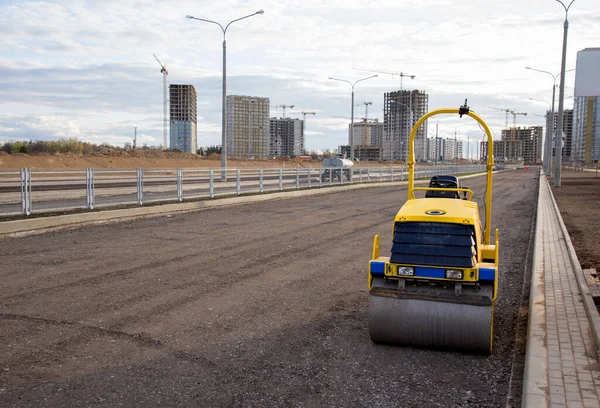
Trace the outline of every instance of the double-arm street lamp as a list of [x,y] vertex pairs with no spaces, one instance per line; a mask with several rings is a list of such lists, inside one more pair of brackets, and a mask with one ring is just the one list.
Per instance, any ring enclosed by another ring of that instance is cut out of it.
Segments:
[[[559,127],[554,127],[555,102],[556,80],[561,73],[555,75],[548,71],[541,70],[529,67],[525,67],[526,69],[547,74],[553,78],[552,98],[551,111],[551,122],[553,127],[552,132],[556,135],[554,136],[562,138],[562,129]],[[551,132],[547,128],[546,134],[546,138],[544,146],[544,156],[543,158],[544,170],[547,175],[550,175],[552,170],[552,138],[550,134]],[[560,136],[558,133],[557,129],[560,129]],[[569,70],[565,72],[573,71],[574,70]],[[562,119],[561,121],[560,121],[562,126]],[[563,69],[564,72],[564,66]],[[564,88],[564,82],[563,85]]]
[[357,80],[353,82],[346,80],[330,77],[329,78],[330,80],[334,80],[347,83],[351,85],[351,91],[352,89],[351,98],[351,115],[350,138],[350,157],[351,161],[354,161],[354,88],[357,83],[363,81],[376,77],[379,75],[374,75],[368,77]]
[[218,25],[221,29],[223,33],[223,41],[222,48],[223,46],[222,79],[222,149],[221,153],[222,163],[222,173],[221,177],[222,181],[226,181],[227,175],[227,145],[226,106],[226,40],[225,38],[227,29],[232,23],[260,14],[264,14],[264,10],[260,10],[254,13],[231,21],[224,27],[219,23],[215,21],[199,18],[189,15],[186,16],[186,18],[210,23]]

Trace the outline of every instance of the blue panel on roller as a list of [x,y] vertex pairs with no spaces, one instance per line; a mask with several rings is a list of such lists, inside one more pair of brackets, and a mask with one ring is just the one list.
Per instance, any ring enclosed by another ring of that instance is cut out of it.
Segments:
[[494,281],[495,279],[495,269],[493,268],[480,268],[479,271],[479,280],[490,281]]
[[416,267],[415,270],[415,276],[419,277],[434,278],[445,278],[445,269],[439,268]]
[[370,270],[371,274],[376,275],[382,275],[384,274],[385,264],[384,262],[378,262],[370,261]]

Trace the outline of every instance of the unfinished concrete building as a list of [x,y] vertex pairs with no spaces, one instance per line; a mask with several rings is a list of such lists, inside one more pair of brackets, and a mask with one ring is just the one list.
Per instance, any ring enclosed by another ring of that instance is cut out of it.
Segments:
[[[402,90],[398,91],[388,92],[384,94],[384,137],[381,145],[383,149],[383,160],[399,160],[406,161],[408,154],[408,137],[413,126],[428,110],[428,96],[424,91],[414,90]],[[421,162],[426,160],[426,145],[427,123],[424,123],[418,130],[416,135],[414,144],[416,161]]]
[[197,96],[196,91],[193,85],[187,85],[169,84],[170,104],[170,148],[190,153],[197,153]]
[[299,119],[285,118],[270,118],[270,157],[277,157],[286,156],[293,157],[303,155],[305,151],[304,130],[304,121]]
[[[383,133],[384,125],[376,119],[374,120],[364,120],[361,122],[355,122],[354,127],[355,157],[363,161],[377,161],[382,160],[381,150],[381,142],[383,138]],[[350,125],[349,127],[349,141],[350,139]],[[362,158],[358,157],[360,152]],[[348,148],[348,157],[350,157]]]
[[228,155],[233,158],[254,159],[264,159],[269,157],[270,151],[270,137],[269,98],[233,95],[227,95],[227,137]]
[[[381,146],[363,145],[354,145],[354,156],[358,161],[372,162],[381,160],[382,150]],[[340,154],[344,157],[350,157],[350,145],[343,145],[338,147]]]
[[501,134],[502,141],[518,141],[522,142],[520,155],[517,150],[510,151],[510,143],[504,144],[507,148],[506,154],[504,154],[505,161],[523,161],[529,163],[537,163],[541,161],[542,153],[543,127],[541,126],[522,127],[506,129],[502,130]]
[[[565,134],[564,146],[562,152],[563,163],[570,163],[573,152],[573,110],[563,110],[563,131]],[[546,133],[550,132],[550,140],[553,140],[553,133],[558,123],[558,112],[555,111],[553,121],[552,119],[552,111],[546,111]],[[554,147],[552,153],[554,158]]]

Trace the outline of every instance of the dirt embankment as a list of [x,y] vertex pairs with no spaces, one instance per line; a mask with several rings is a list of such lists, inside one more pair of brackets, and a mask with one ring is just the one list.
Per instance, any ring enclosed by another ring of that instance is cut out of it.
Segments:
[[[25,167],[35,169],[58,169],[113,168],[117,169],[132,168],[221,168],[221,162],[220,155],[215,154],[205,157],[188,153],[176,152],[165,152],[153,150],[138,150],[134,151],[120,151],[107,154],[78,155],[72,154],[9,154],[0,151],[0,170],[13,170]],[[228,167],[235,168],[257,168],[261,167],[268,168],[291,167],[321,167],[322,160],[307,160],[283,158],[266,160],[240,160],[228,159]],[[381,167],[389,164],[362,162],[361,167],[370,166]]]
[[597,237],[600,229],[600,219],[597,208],[600,201],[600,177],[593,172],[583,171],[584,172],[563,171],[561,175],[561,187],[552,189],[554,195],[580,262],[582,269],[595,268],[600,271],[600,242]]

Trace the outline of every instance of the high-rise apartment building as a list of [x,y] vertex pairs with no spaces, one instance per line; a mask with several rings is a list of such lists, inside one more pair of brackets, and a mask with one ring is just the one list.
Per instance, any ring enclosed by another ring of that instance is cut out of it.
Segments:
[[170,148],[180,150],[184,152],[197,153],[197,96],[196,91],[193,85],[185,85],[169,84],[170,104]]
[[459,158],[462,158],[463,146],[463,142],[452,138],[434,138],[426,138],[426,154],[427,160],[434,162],[440,162],[453,161]]
[[[402,90],[398,91],[388,92],[384,94],[384,127],[383,140],[381,145],[383,149],[383,160],[401,160],[406,161],[408,154],[408,140],[410,132],[413,126],[428,110],[428,96],[424,91],[414,90]],[[415,157],[417,162],[426,160],[426,145],[427,123],[424,123],[418,130],[414,141]]]
[[577,53],[577,59],[575,77],[574,107],[573,112],[574,118],[573,151],[574,163],[588,165],[600,161],[600,47],[595,48],[587,48]]
[[[383,138],[383,133],[384,125],[377,119],[373,120],[368,120],[354,123],[354,145],[375,146],[381,146],[381,142]],[[348,142],[350,145],[350,125],[349,128],[349,135]]]
[[600,160],[600,97],[575,97],[573,113],[574,118],[573,141],[573,151],[572,155],[574,163],[588,165]]
[[[362,161],[377,161],[382,160],[382,152],[381,145],[383,138],[383,133],[384,125],[377,119],[373,120],[365,120],[353,123],[354,129],[354,157]],[[350,149],[348,144],[347,151],[349,158],[350,156]],[[348,143],[350,144],[350,124],[349,129]]]
[[303,155],[305,150],[304,131],[304,121],[299,119],[285,118],[270,118],[270,145],[269,156],[274,157],[287,156],[291,157]]
[[255,159],[264,159],[269,157],[270,151],[270,143],[269,98],[248,96],[229,95],[227,98],[227,141],[228,155],[234,158]]

